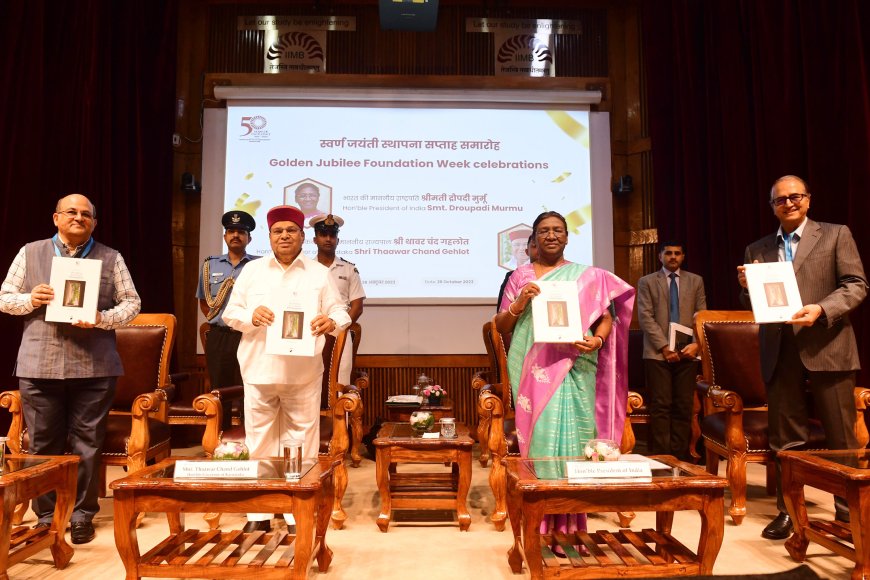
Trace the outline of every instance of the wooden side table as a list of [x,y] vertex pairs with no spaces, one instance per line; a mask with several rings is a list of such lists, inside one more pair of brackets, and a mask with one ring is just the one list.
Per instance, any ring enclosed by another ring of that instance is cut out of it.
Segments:
[[[451,509],[457,512],[460,530],[467,531],[472,520],[465,504],[471,480],[471,454],[473,443],[466,425],[456,422],[457,437],[452,439],[415,437],[408,422],[400,423],[384,423],[374,442],[376,453],[376,477],[381,500],[381,512],[377,519],[377,525],[382,532],[387,532],[393,509]],[[398,473],[397,464],[447,464],[451,466],[450,472]],[[437,423],[432,432],[438,428]]]
[[[812,541],[856,563],[850,578],[859,579],[870,577],[870,472],[870,450],[860,449],[856,450],[783,451],[778,454],[782,469],[782,481],[783,497],[787,510],[793,521],[794,529],[793,535],[785,543],[786,550],[796,562],[805,561],[808,544]],[[850,523],[808,519],[805,502],[804,485],[828,492],[846,499],[850,512]]]
[[[6,455],[0,480],[0,491],[2,495],[3,517],[0,527],[0,580],[8,580],[7,568],[18,563],[45,549],[50,549],[55,566],[59,569],[65,569],[75,550],[65,541],[65,531],[74,507],[77,481],[77,465],[79,460],[78,456],[50,456]],[[34,529],[24,526],[12,528],[12,517],[16,506],[51,491],[56,493],[56,505],[51,527]]]
[[431,405],[427,403],[419,405],[406,405],[386,404],[387,412],[387,420],[390,422],[408,422],[412,413],[416,411],[427,411],[434,415],[436,422],[446,417],[454,417],[454,407],[452,399],[447,398],[443,398],[439,405]]
[[[653,458],[667,465],[669,469],[653,470],[653,478],[612,482],[593,481],[571,482],[565,476],[565,462],[579,458],[524,459],[512,456],[504,459],[507,474],[508,508],[515,543],[508,552],[508,563],[513,573],[521,573],[524,561],[533,580],[548,578],[586,578],[661,577],[711,574],[724,536],[724,490],[728,480],[706,473],[702,468],[682,462],[671,456],[658,456]],[[647,511],[656,512],[656,529],[560,533],[540,535],[540,522],[545,514]],[[701,534],[696,555],[671,534],[675,510],[697,510],[701,519]],[[567,555],[558,559],[550,548],[557,543]],[[576,545],[589,553],[581,554]]]
[[[114,524],[116,545],[125,567],[127,580],[149,577],[174,578],[212,578],[305,579],[313,557],[317,559],[319,571],[326,572],[332,560],[332,550],[327,547],[325,539],[333,503],[333,470],[338,461],[322,456],[298,481],[284,480],[281,461],[260,460],[261,471],[269,471],[257,479],[213,480],[175,480],[172,475],[177,458],[169,458],[112,483],[115,515]],[[292,535],[282,530],[269,533],[255,532],[184,529],[182,512],[251,512],[280,513],[288,511],[288,504],[295,518],[297,533]],[[140,552],[135,524],[137,512],[166,512],[170,527],[170,535],[144,554]],[[210,548],[203,556],[196,557],[205,546]]]

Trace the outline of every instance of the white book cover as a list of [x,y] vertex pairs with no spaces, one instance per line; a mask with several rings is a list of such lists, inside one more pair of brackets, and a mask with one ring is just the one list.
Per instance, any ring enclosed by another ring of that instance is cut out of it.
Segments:
[[534,341],[540,343],[571,343],[585,339],[577,291],[577,284],[573,281],[536,281],[541,290],[540,294],[532,299],[532,309]]
[[312,334],[311,321],[317,314],[318,297],[309,293],[302,293],[284,288],[278,288],[271,295],[267,305],[274,314],[274,321],[267,329],[265,354],[296,356],[314,356],[316,339]]
[[97,311],[102,263],[102,260],[65,257],[53,256],[49,284],[54,291],[54,299],[46,306],[45,321],[50,322],[73,323],[79,321],[95,324]]
[[755,320],[759,323],[771,323],[789,321],[803,306],[792,263],[786,261],[782,262],[756,263],[745,265],[745,274]]

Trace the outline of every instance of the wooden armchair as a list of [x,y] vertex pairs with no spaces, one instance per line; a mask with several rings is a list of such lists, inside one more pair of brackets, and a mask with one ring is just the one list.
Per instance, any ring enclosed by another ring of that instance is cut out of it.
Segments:
[[[347,516],[342,506],[342,502],[347,486],[348,477],[344,458],[350,447],[350,441],[347,417],[353,417],[361,413],[361,401],[357,385],[344,386],[338,383],[339,364],[348,332],[346,329],[333,340],[330,350],[324,349],[325,357],[330,363],[324,367],[324,383],[326,387],[321,399],[320,428],[320,455],[332,457],[337,463],[334,473],[334,499],[332,515],[332,528],[342,529]],[[222,432],[223,412],[220,396],[214,393],[206,393],[195,398],[193,405],[196,410],[204,415],[206,422],[203,445],[206,456],[211,457],[215,449],[222,441],[245,441],[244,424]],[[205,516],[212,530],[219,526],[220,514],[215,513]]]
[[[191,381],[189,373],[176,373],[171,376],[176,387],[174,395],[168,400],[167,421],[170,425],[188,426],[195,425],[206,426],[206,418],[193,408],[193,402],[196,397],[206,391],[220,397],[224,408],[227,412],[223,414],[224,429],[241,425],[243,421],[243,388],[242,384],[219,387],[211,386],[206,370],[204,381],[205,388],[198,382]],[[212,327],[209,323],[205,322],[199,326],[199,333],[201,342],[204,348]]]
[[[479,421],[478,434],[480,438],[481,453],[486,448],[491,456],[492,460],[489,482],[495,498],[495,508],[491,518],[497,531],[503,531],[507,516],[506,493],[506,474],[502,459],[509,455],[519,455],[519,444],[516,434],[515,416],[507,368],[507,351],[510,339],[497,331],[494,318],[483,325],[484,341],[494,357],[495,371],[475,377],[471,385],[479,391],[477,402]],[[621,451],[626,454],[633,449],[635,440],[629,414],[644,403],[638,393],[628,392],[627,415],[620,445]],[[620,521],[623,527],[627,527],[635,514],[627,513],[619,513]],[[497,378],[497,382],[483,383],[487,379]],[[487,426],[480,427],[485,421]]]
[[[348,417],[350,426],[351,445],[349,451],[352,467],[359,467],[362,459],[361,451],[363,432],[362,418],[363,404],[361,399],[358,409]],[[325,373],[324,371],[323,398],[329,391],[330,379],[327,370],[332,368],[331,357],[332,358],[334,337],[327,335],[323,352]],[[347,334],[352,344],[352,359],[354,367],[357,353],[362,336],[361,326],[356,322],[347,327]],[[361,398],[364,390],[369,387],[369,378],[366,372],[358,371],[352,367],[350,377]],[[339,366],[339,361],[334,364],[337,373]],[[326,440],[321,433],[322,441],[329,440],[328,436]],[[338,384],[337,379],[333,384]]]
[[[116,329],[117,348],[124,367],[124,375],[118,378],[114,399],[108,420],[101,459],[99,490],[102,498],[106,496],[106,469],[108,465],[121,465],[131,473],[144,467],[146,463],[168,457],[170,453],[170,434],[166,419],[167,390],[175,388],[169,382],[168,365],[175,338],[176,318],[170,314],[139,314],[129,325]],[[13,417],[8,444],[13,454],[25,451],[28,446],[19,391],[8,391],[0,394],[0,405],[9,409]]]
[[[766,491],[770,495],[775,494],[775,455],[769,446],[767,428],[767,396],[760,370],[758,328],[751,311],[699,311],[695,317],[695,331],[702,358],[702,373],[695,392],[704,417],[698,421],[705,450],[707,472],[717,474],[720,457],[727,461],[726,474],[731,492],[731,504],[728,512],[736,526],[740,525],[746,514],[746,466],[747,462],[764,463],[767,469]],[[870,390],[856,387],[856,434],[863,447],[869,439],[862,413],[870,400]],[[810,419],[810,439],[802,449],[817,449],[825,447],[825,435],[819,420]]]

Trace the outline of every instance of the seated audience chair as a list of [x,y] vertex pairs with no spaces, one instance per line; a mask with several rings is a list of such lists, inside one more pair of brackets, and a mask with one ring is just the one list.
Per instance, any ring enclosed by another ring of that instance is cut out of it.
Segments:
[[[334,338],[330,349],[324,348],[324,381],[325,389],[322,395],[320,419],[320,455],[331,457],[337,462],[334,473],[334,499],[332,515],[332,528],[341,530],[347,517],[342,505],[342,501],[348,482],[347,471],[344,459],[350,445],[347,417],[353,417],[360,414],[362,405],[358,385],[339,385],[338,380],[339,364],[348,332],[347,329]],[[207,422],[203,440],[203,445],[206,456],[211,457],[219,444],[226,441],[244,442],[245,437],[244,424],[222,432],[221,428],[223,411],[220,397],[212,393],[199,395],[194,401],[194,408],[205,416]],[[219,526],[220,514],[214,513],[205,516],[212,530]]]
[[[497,331],[494,317],[484,325],[484,340],[488,350],[494,356],[495,370],[486,375],[480,375],[472,384],[479,392],[477,403],[479,422],[478,437],[485,437],[480,440],[481,450],[486,447],[492,459],[489,481],[495,500],[495,508],[491,518],[497,531],[503,531],[507,516],[506,493],[506,475],[502,460],[506,455],[519,455],[519,445],[516,435],[515,415],[507,369],[507,352],[510,338]],[[626,417],[620,448],[623,453],[629,453],[633,448],[635,440],[629,415]],[[636,393],[628,392],[627,415],[643,404],[642,398]],[[620,521],[623,527],[627,527],[635,514],[627,513],[619,513]],[[488,378],[497,378],[498,382],[482,383]],[[487,421],[487,428],[481,429],[479,425]]]
[[[703,414],[699,424],[705,450],[707,471],[716,475],[720,458],[727,460],[726,475],[731,493],[729,513],[735,525],[740,525],[746,514],[746,466],[747,462],[764,463],[767,468],[767,494],[775,495],[775,456],[769,446],[767,429],[768,415],[766,391],[760,368],[758,330],[751,311],[715,311],[707,310],[698,312],[695,317],[695,331],[702,358],[702,374],[697,384],[696,392]],[[856,387],[856,434],[863,447],[869,440],[862,413],[870,400],[870,390]],[[810,419],[810,438],[804,449],[825,448],[824,430],[818,420]]]
[[[117,348],[124,367],[124,375],[118,378],[115,395],[107,424],[106,436],[101,457],[100,480],[100,497],[106,497],[106,469],[108,465],[124,466],[130,474],[149,463],[170,456],[170,434],[166,419],[167,392],[175,388],[169,381],[168,367],[175,337],[176,319],[172,314],[139,314],[129,325],[116,329]],[[9,431],[9,448],[14,454],[24,451],[28,448],[19,391],[8,391],[0,394],[0,405],[9,409],[14,418]]]

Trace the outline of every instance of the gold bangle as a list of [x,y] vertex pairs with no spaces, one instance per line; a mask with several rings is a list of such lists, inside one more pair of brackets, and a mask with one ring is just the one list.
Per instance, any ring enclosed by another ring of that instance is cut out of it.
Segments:
[[[519,314],[514,314],[513,310],[512,312],[512,307],[514,303],[513,301],[512,303],[510,303],[508,308],[507,310],[510,315],[516,318],[520,317],[519,316]],[[522,314],[522,313],[523,312],[519,313]]]
[[594,335],[594,337],[599,339],[601,342],[600,347],[599,345],[599,350],[602,349],[605,343],[605,341],[603,337],[599,335]]

